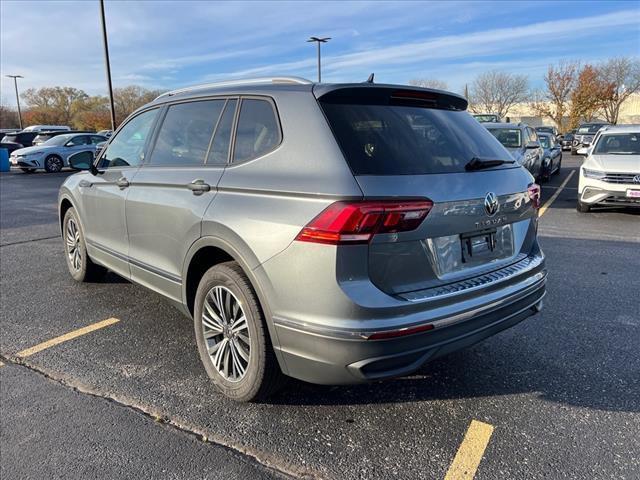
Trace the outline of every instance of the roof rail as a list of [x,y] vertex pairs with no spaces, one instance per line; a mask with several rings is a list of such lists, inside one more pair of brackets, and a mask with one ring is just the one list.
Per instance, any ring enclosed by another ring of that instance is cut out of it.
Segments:
[[275,84],[292,84],[309,85],[313,83],[309,80],[300,77],[290,76],[283,76],[279,77],[267,77],[251,78],[209,83],[191,86],[166,92],[156,97],[156,100],[163,97],[176,95],[176,94],[210,88],[232,86],[238,86],[258,84],[266,84],[270,83]]

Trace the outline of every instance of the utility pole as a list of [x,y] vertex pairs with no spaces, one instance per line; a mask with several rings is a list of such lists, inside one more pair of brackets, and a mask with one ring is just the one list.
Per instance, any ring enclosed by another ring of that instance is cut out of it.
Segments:
[[306,42],[313,42],[317,43],[317,59],[318,79],[318,83],[321,83],[321,44],[326,42],[332,38],[330,37],[319,37],[311,36]]
[[101,24],[102,24],[103,42],[104,47],[105,63],[107,76],[108,88],[110,104],[111,122],[112,130],[115,131],[116,127],[115,111],[113,93],[111,75],[108,45],[106,25],[105,17],[104,4],[104,0],[100,0]]
[[13,78],[14,82],[17,106],[19,121],[19,127],[21,131],[23,129],[23,125],[22,121],[20,104],[18,91],[17,82],[17,78],[24,78],[23,76],[19,75],[6,75],[6,77]]

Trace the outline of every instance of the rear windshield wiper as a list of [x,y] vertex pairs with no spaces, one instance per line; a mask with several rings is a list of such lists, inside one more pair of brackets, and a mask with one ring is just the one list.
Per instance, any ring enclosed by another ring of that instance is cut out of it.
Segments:
[[488,159],[484,159],[477,157],[473,157],[465,166],[465,170],[470,171],[483,169],[497,166],[505,164],[511,164],[515,163],[515,160],[506,160]]

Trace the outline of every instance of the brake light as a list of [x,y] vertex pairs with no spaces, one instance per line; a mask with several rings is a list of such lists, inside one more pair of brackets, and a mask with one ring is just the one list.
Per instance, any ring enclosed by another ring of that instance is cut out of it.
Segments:
[[336,245],[368,243],[375,234],[403,232],[415,230],[422,222],[433,206],[433,202],[426,199],[422,200],[337,202],[330,205],[306,226],[301,231],[295,239],[299,241]]
[[540,208],[540,198],[541,190],[540,186],[534,183],[528,186],[528,194],[533,206],[536,210]]

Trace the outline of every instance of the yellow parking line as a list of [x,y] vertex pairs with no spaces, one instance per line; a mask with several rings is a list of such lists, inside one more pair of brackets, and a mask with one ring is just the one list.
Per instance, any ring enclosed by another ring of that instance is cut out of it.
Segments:
[[559,195],[566,186],[569,181],[575,172],[575,170],[572,170],[556,191],[546,203],[540,208],[539,213],[539,217],[542,217],[546,211]]
[[455,457],[446,474],[445,480],[472,480],[474,477],[485,450],[488,444],[494,428],[493,426],[473,419],[458,450]]
[[70,332],[39,344],[21,351],[16,354],[19,357],[27,357],[46,349],[59,344],[73,339],[86,334],[119,322],[119,319],[115,318],[110,318],[105,320],[92,324]]

